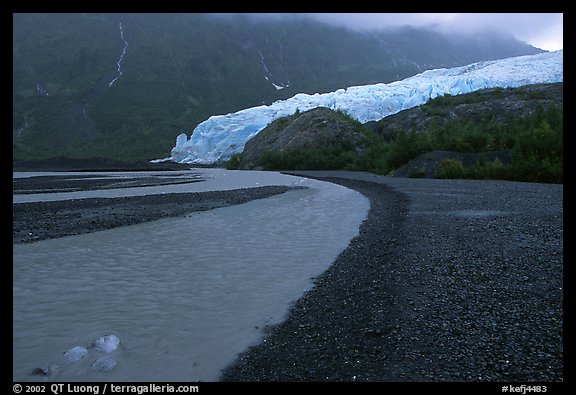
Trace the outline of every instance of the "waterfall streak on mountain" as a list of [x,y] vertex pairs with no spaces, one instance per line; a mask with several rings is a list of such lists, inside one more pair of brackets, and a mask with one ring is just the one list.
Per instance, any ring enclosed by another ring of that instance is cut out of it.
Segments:
[[17,138],[20,138],[22,133],[25,129],[29,127],[27,116],[24,116],[24,126],[18,129],[16,133],[17,133]]
[[118,76],[113,79],[109,84],[109,87],[113,87],[112,86],[120,77],[123,74],[121,68],[121,63],[126,52],[126,50],[128,46],[128,44],[124,37],[123,31],[122,24],[123,23],[119,22],[119,26],[120,34],[121,38],[124,43],[124,45],[122,53],[117,63],[117,66]]

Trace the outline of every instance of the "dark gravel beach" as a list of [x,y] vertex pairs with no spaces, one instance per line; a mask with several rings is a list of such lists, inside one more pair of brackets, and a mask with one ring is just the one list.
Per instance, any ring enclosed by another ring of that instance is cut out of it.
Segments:
[[[279,194],[294,188],[283,186],[267,186],[265,187],[251,188],[223,191],[217,191],[193,193],[175,193],[113,198],[93,198],[56,201],[13,204],[13,244],[36,241],[91,232],[150,221],[166,217],[177,216],[196,211],[203,211],[238,204]],[[92,185],[85,185],[86,189],[94,189]]]
[[317,279],[315,286],[294,305],[285,322],[269,329],[266,340],[239,356],[234,364],[223,372],[221,381],[357,381],[390,382],[411,381],[533,382],[563,382],[563,186],[493,181],[398,179],[363,173],[329,172],[296,172],[301,175],[327,180],[355,189],[370,199],[371,209],[356,238],[327,271]]

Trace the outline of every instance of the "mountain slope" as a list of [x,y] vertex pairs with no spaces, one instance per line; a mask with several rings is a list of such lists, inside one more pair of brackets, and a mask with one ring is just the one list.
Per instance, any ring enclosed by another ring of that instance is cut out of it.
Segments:
[[455,96],[446,95],[435,98],[423,105],[402,111],[377,121],[367,122],[365,126],[389,140],[394,136],[400,133],[414,132],[418,133],[427,129],[432,126],[437,127],[443,126],[457,119],[465,119],[469,122],[484,122],[488,120],[500,123],[505,122],[510,114],[518,113],[525,116],[533,113],[540,108],[545,108],[551,105],[558,106],[563,106],[563,82],[546,84],[533,84],[515,88],[495,88],[476,91],[472,93]]
[[535,48],[507,37],[485,36],[448,38],[431,30],[405,29],[366,34],[335,27],[304,18],[255,19],[240,15],[227,16],[196,14],[13,14],[13,153],[15,158],[44,158],[57,156],[86,157],[100,156],[127,159],[150,159],[165,156],[172,146],[175,136],[182,131],[189,132],[211,115],[228,113],[290,97],[297,93],[325,92],[349,86],[391,81],[408,77],[429,68],[450,67],[475,61],[542,52]]

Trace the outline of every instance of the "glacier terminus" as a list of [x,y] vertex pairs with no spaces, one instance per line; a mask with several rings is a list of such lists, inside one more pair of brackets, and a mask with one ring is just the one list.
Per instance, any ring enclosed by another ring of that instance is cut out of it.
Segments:
[[298,110],[302,112],[318,107],[325,107],[335,110],[342,110],[360,122],[375,121],[404,110],[421,105],[438,96],[463,94],[483,89],[499,87],[506,88],[541,83],[563,82],[563,50],[489,61],[483,61],[460,67],[429,70],[403,80],[387,83],[350,87],[327,93],[306,94],[300,93],[286,100],[279,100],[268,106],[264,105],[245,109],[234,113],[212,116],[198,125],[194,130],[190,138],[183,132],[178,136],[170,157],[165,159],[181,163],[206,165],[227,161],[233,154],[242,152],[246,142],[274,120],[294,113]]

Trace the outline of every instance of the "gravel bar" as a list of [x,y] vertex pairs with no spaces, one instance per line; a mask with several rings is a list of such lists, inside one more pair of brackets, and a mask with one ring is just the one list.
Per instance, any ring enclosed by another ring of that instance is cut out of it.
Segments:
[[108,198],[91,198],[43,202],[21,203],[13,204],[13,244],[17,244],[80,234],[156,220],[161,218],[178,216],[197,211],[202,211],[249,202],[250,200],[265,198],[297,188],[285,186],[266,186],[254,188],[245,188],[233,190],[190,193],[178,193],[156,194],[130,197]]
[[221,381],[306,381],[433,382],[563,382],[563,185],[495,181],[408,179],[386,177],[365,173],[331,172],[291,172],[298,175],[334,182],[359,191],[371,201],[371,208],[359,234],[339,256],[330,268],[316,279],[314,287],[295,303],[284,322],[268,329],[264,341],[240,355],[222,374]]
[[172,177],[166,175],[142,177],[127,177],[123,178],[113,177],[103,177],[99,175],[63,175],[44,176],[37,176],[17,178],[13,179],[13,194],[57,193],[91,190],[106,189],[113,189],[152,186],[182,184],[187,183],[200,182],[204,181],[198,175],[184,178],[178,176]]

